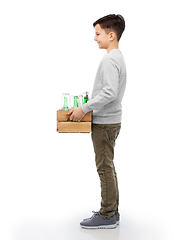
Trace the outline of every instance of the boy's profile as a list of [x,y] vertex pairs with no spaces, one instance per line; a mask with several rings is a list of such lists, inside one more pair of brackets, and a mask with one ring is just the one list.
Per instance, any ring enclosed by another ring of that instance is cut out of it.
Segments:
[[98,68],[93,88],[91,99],[81,107],[74,108],[69,112],[70,120],[77,121],[81,120],[88,111],[93,111],[92,138],[94,148],[96,165],[101,185],[101,207],[99,211],[94,213],[92,217],[85,219],[80,223],[83,228],[114,228],[119,224],[120,216],[118,211],[119,201],[119,196],[117,178],[114,165],[114,151],[115,141],[120,131],[121,126],[122,108],[121,103],[125,91],[126,81],[126,69],[124,59],[119,47],[119,41],[125,28],[125,23],[124,18],[120,15],[111,14],[97,20],[93,25],[95,28],[95,36],[94,40],[97,42],[100,49],[106,49],[107,53],[103,58]]

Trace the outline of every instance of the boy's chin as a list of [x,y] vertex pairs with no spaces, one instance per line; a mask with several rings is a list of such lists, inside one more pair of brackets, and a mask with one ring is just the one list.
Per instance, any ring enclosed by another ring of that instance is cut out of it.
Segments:
[[98,47],[101,49],[107,49],[105,47],[101,46]]

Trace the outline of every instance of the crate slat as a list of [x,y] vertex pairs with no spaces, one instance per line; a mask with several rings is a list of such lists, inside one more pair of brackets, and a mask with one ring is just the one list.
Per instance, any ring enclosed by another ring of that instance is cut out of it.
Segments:
[[79,122],[81,123],[75,122],[57,122],[57,131],[61,133],[90,133],[91,131],[91,122]]
[[[57,120],[58,122],[62,122],[66,121],[71,117],[66,114],[70,111],[66,111],[58,110],[57,113]],[[90,122],[92,119],[92,112],[87,112],[89,113],[85,114],[84,118],[80,121],[84,122]]]

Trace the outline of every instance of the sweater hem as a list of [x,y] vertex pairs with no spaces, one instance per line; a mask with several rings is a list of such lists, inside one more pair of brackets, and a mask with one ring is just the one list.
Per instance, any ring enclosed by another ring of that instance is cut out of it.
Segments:
[[110,116],[105,117],[97,116],[93,116],[93,121],[91,121],[95,124],[112,124],[121,123],[121,116],[117,117],[119,116],[115,116],[111,115],[113,116],[108,117]]

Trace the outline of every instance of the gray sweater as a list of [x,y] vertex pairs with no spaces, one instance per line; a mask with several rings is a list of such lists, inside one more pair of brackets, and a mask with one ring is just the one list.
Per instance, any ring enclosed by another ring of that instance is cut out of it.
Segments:
[[91,111],[93,111],[93,123],[98,124],[113,124],[121,122],[122,112],[122,107],[121,102],[125,91],[126,81],[126,68],[123,56],[119,49],[113,49],[108,53],[104,56],[98,68],[94,84],[91,98],[86,104],[82,105],[82,109],[84,113]]

